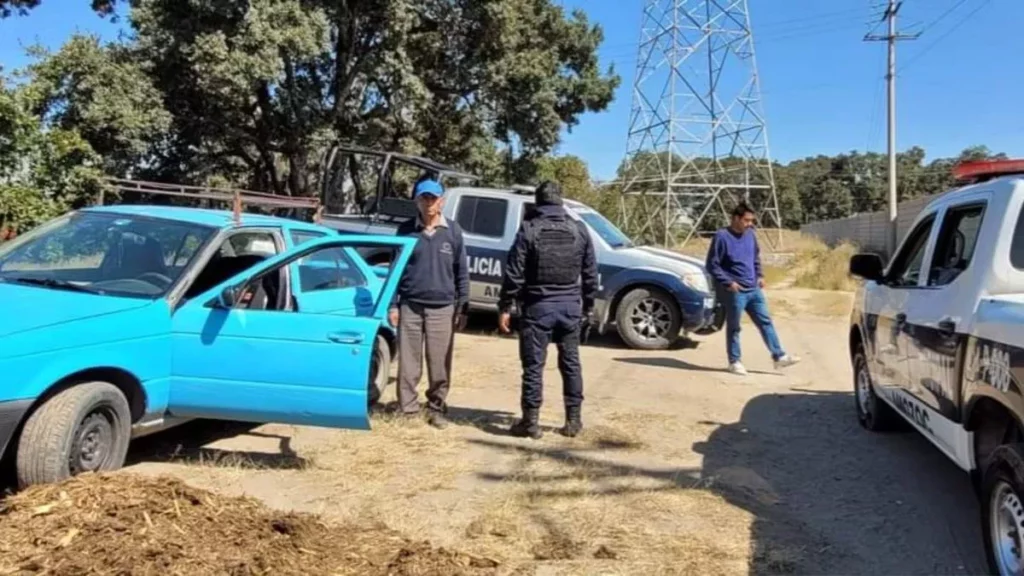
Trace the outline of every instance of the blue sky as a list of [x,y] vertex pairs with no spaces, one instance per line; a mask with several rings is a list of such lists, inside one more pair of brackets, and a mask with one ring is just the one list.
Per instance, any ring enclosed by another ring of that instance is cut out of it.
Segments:
[[[862,36],[875,24],[874,16],[880,14],[881,0],[749,0],[772,157],[784,162],[817,154],[833,154],[853,150],[885,151],[885,43],[863,43]],[[1024,18],[1024,3],[1019,0],[905,0],[899,20],[904,31],[924,31],[918,40],[898,44],[897,65],[901,69],[897,80],[897,147],[923,146],[931,158],[954,155],[967,146],[982,144],[1014,156],[1024,156],[1024,114],[1020,110],[1018,90],[1024,89],[1024,37],[1019,30]],[[588,162],[593,178],[610,179],[625,152],[635,61],[643,0],[562,0],[566,8],[580,7],[605,30],[605,42],[599,54],[603,65],[612,64],[623,79],[613,104],[604,112],[584,115],[556,151],[580,156]],[[118,27],[92,14],[85,0],[45,0],[30,16],[0,20],[0,62],[7,71],[25,64],[23,46],[37,41],[56,49],[75,30],[116,38]]]

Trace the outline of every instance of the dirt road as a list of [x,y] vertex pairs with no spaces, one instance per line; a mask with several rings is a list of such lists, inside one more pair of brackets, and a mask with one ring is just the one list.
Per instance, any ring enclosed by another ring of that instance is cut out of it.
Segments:
[[[613,338],[584,348],[586,434],[570,441],[552,432],[562,422],[560,386],[551,349],[543,420],[548,432],[539,442],[510,438],[503,432],[518,413],[518,366],[514,341],[491,335],[461,335],[457,338],[456,379],[450,399],[455,425],[444,431],[376,415],[370,434],[272,425],[247,430],[246,426],[202,422],[140,442],[131,455],[133,471],[151,474],[170,473],[202,487],[259,497],[274,507],[322,513],[328,518],[384,523],[410,536],[502,560],[503,571],[545,574],[745,574],[780,573],[975,574],[984,570],[977,511],[968,479],[916,433],[877,435],[861,430],[855,422],[844,318],[807,317],[808,293],[787,291],[771,295],[784,345],[806,361],[783,374],[776,373],[753,325],[744,324],[743,345],[750,376],[743,380],[724,372],[724,336],[720,333],[673,352],[643,352],[621,349]],[[823,311],[843,311],[843,296],[828,296],[837,302]]]

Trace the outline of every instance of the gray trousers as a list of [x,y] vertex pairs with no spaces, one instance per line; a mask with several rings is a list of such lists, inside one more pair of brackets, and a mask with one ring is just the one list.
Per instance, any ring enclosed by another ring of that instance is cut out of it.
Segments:
[[398,331],[398,354],[399,360],[397,393],[400,412],[413,414],[419,410],[417,385],[422,375],[423,351],[425,347],[428,378],[427,400],[429,409],[444,412],[450,381],[454,332],[454,306],[428,307],[413,303],[401,303]]

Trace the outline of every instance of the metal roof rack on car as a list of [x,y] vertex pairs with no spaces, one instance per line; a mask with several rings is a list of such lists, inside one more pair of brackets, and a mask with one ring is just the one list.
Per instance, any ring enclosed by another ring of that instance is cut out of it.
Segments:
[[[322,214],[322,204],[318,198],[308,197],[289,197],[240,189],[174,184],[137,180],[114,178],[105,178],[107,187],[118,192],[130,192],[226,202],[231,202],[233,217],[237,225],[241,222],[241,213],[245,205],[258,206],[273,208],[303,208],[313,210],[313,221],[319,224]],[[101,190],[99,204],[103,205],[105,196]]]

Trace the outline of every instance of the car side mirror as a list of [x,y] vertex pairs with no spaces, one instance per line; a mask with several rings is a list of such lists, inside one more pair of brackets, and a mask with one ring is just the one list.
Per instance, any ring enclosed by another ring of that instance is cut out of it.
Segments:
[[232,309],[236,305],[238,292],[237,288],[229,286],[224,289],[217,297],[215,301],[215,307],[223,309]]
[[855,254],[850,260],[849,273],[854,276],[857,276],[869,281],[881,282],[883,278],[884,263],[878,254],[871,253]]

